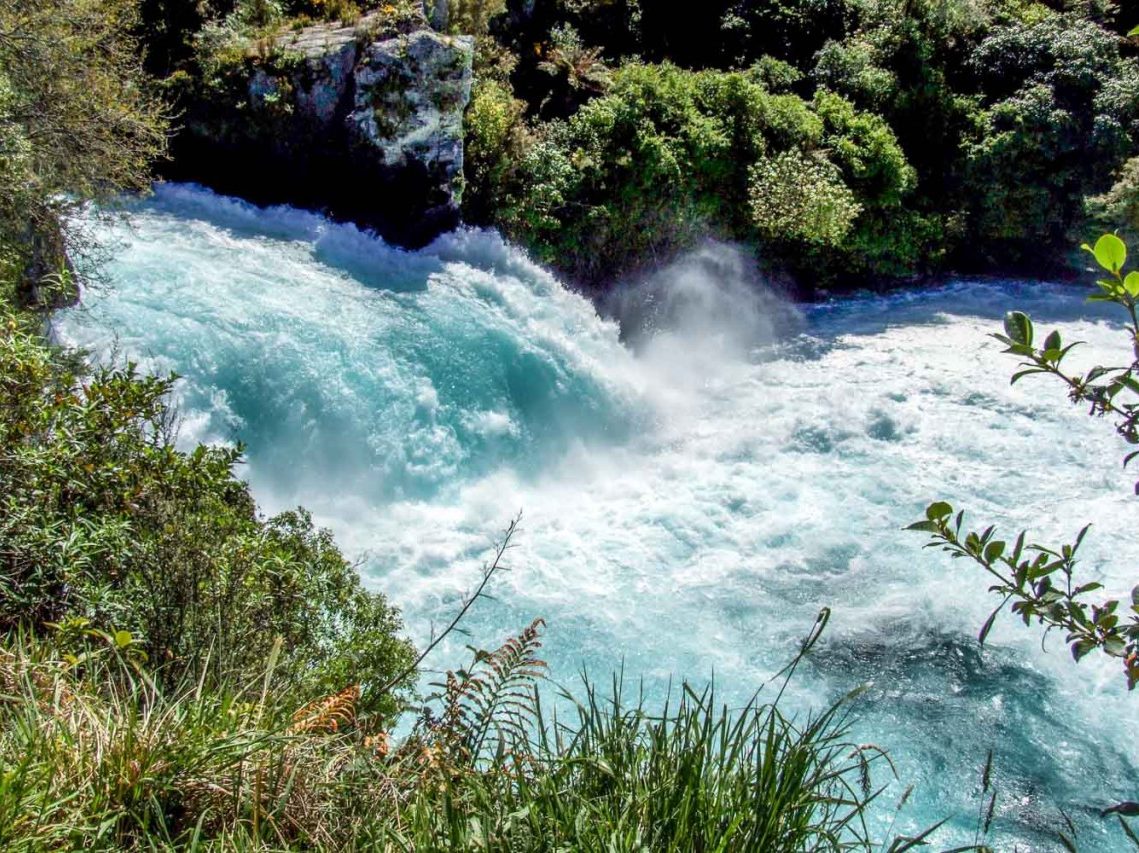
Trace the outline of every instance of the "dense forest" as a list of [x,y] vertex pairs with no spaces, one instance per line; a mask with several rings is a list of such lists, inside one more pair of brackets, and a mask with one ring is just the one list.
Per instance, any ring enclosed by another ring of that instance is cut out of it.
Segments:
[[[131,364],[97,367],[47,334],[49,311],[75,301],[78,282],[97,279],[102,250],[76,215],[92,203],[107,217],[124,196],[146,191],[154,174],[178,174],[184,123],[204,101],[234,97],[233,77],[282,60],[280,33],[375,15],[396,33],[407,24],[475,36],[474,83],[465,117],[461,210],[466,224],[493,227],[577,286],[598,290],[712,237],[745,245],[760,268],[793,281],[802,294],[948,273],[1074,269],[1074,246],[1106,230],[1139,240],[1139,45],[1127,36],[1139,19],[1109,0],[714,0],[701,4],[628,0],[465,0],[364,4],[343,0],[0,0],[0,818],[3,849],[764,850],[906,850],[925,843],[937,827],[906,837],[867,821],[887,762],[880,747],[853,742],[845,699],[809,717],[786,717],[771,694],[729,711],[711,691],[684,686],[664,711],[587,683],[570,720],[554,720],[542,703],[542,620],[428,688],[419,670],[441,636],[414,650],[395,606],[363,585],[353,565],[304,509],[265,518],[240,474],[242,446],[180,447],[170,396],[176,377],[148,377]],[[1139,628],[1088,627],[1081,606],[1049,617],[1056,600],[1014,578],[1007,588],[1031,604],[1026,618],[1079,631],[1080,655],[1103,645],[1139,680]],[[948,505],[935,504],[919,527],[991,570],[1018,569],[1020,557],[989,550],[989,533],[958,541]],[[1114,245],[1095,251],[1112,277],[1108,295],[1134,315],[1139,291]],[[1010,350],[1057,374],[1059,342],[1033,349],[1031,324],[1005,338]],[[485,597],[516,528],[512,525],[445,634]],[[828,626],[827,610],[776,679],[777,698]],[[983,769],[976,847],[983,850],[992,819],[989,766]],[[1107,414],[1095,375],[1079,387]],[[1136,390],[1132,365],[1109,394]],[[1125,440],[1139,442],[1131,406]]]
[[[1135,46],[1122,36],[1137,22],[1107,0],[830,0],[681,4],[606,0],[466,0],[452,3],[446,28],[477,36],[474,92],[467,114],[463,217],[471,224],[496,226],[581,284],[596,285],[710,235],[748,243],[767,267],[789,271],[803,283],[868,282],[954,270],[990,271],[1014,265],[1056,270],[1066,262],[1074,240],[1098,229],[1134,229],[1136,156],[1139,139],[1139,74]],[[143,5],[143,29],[151,71],[190,101],[225,78],[225,64],[265,62],[247,49],[272,33],[325,19],[352,19],[372,9],[347,3],[242,1],[233,6],[154,0]],[[416,15],[417,5],[406,0],[378,10],[395,21]]]

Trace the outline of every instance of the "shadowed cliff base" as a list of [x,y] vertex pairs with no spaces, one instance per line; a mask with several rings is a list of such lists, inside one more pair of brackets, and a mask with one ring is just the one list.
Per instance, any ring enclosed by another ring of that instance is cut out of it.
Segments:
[[421,16],[393,19],[383,11],[364,17],[355,25],[321,24],[217,53],[214,63],[187,94],[183,128],[173,144],[173,160],[166,170],[167,177],[194,181],[262,203],[287,203],[317,209],[372,229],[391,242],[417,248],[458,224],[463,162],[462,115],[470,96],[473,41],[469,37],[441,35],[428,28]]

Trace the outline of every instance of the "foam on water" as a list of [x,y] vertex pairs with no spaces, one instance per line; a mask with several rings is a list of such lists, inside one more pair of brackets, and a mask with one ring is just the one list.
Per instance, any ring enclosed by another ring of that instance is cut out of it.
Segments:
[[1083,850],[1112,850],[1123,841],[1093,808],[1133,796],[1139,726],[1116,667],[1094,658],[1075,667],[1057,637],[1041,652],[1038,632],[1001,619],[982,654],[974,634],[994,603],[979,572],[921,549],[921,537],[900,531],[932,498],[947,498],[1011,532],[1030,521],[1044,541],[1071,537],[1086,519],[1097,522],[1085,546],[1084,572],[1125,593],[1139,548],[1131,534],[1135,501],[1109,424],[1090,422],[1045,381],[1008,386],[1011,362],[987,336],[1010,307],[1022,307],[1087,345],[1081,360],[1106,359],[1124,343],[1118,327],[1087,309],[1079,292],[1041,283],[975,282],[796,309],[757,286],[733,249],[712,245],[613,297],[604,308],[624,319],[624,331],[492,233],[460,231],[415,254],[394,249],[355,229],[287,208],[262,210],[188,186],[165,186],[121,229],[108,285],[56,320],[60,338],[184,377],[177,390],[185,442],[244,440],[249,450],[244,474],[268,511],[305,503],[362,565],[367,580],[401,604],[412,636],[423,639],[472,584],[491,540],[517,510],[524,510],[523,530],[495,591],[436,664],[457,663],[468,640],[490,646],[539,615],[549,620],[547,650],[554,678],[572,686],[579,667],[603,676],[620,663],[658,696],[671,678],[715,679],[725,701],[742,699],[785,663],[823,605],[834,609],[827,643],[802,672],[791,700],[805,710],[864,683],[868,688],[856,702],[857,738],[890,748],[901,778],[884,799],[917,786],[898,826],[909,829],[952,815],[943,845],[971,841],[981,764],[995,750],[999,849],[1052,849],[1062,803],[1078,822]]

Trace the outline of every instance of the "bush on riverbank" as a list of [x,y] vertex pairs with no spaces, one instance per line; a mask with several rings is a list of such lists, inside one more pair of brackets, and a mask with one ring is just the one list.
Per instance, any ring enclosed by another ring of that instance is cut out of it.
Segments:
[[[1004,0],[983,3],[876,0],[790,0],[779,4],[722,1],[671,13],[669,4],[539,2],[532,13],[504,16],[494,32],[499,50],[514,56],[509,84],[527,106],[522,120],[534,140],[523,169],[501,184],[493,205],[483,190],[466,213],[474,222],[499,224],[545,260],[580,280],[595,281],[668,256],[698,232],[751,242],[766,261],[811,279],[841,278],[845,284],[958,268],[994,270],[1008,264],[1046,266],[1066,255],[1074,236],[1089,227],[1089,201],[1112,188],[1113,177],[1139,149],[1139,66],[1122,33],[1133,23],[1109,4],[1038,3]],[[801,241],[803,222],[749,229],[746,216],[747,171],[754,166],[767,178],[764,189],[776,197],[795,189],[768,186],[793,146],[840,165],[860,212],[843,240],[825,227]],[[862,154],[854,169],[844,162],[850,137],[773,139],[754,103],[797,95],[821,115],[838,94],[853,123],[869,127],[884,144]],[[575,26],[595,59],[617,68],[612,88],[578,92],[582,106],[565,120],[548,121],[542,106],[559,93],[541,67],[558,31]],[[734,80],[739,99],[712,104],[692,95],[717,75]],[[709,136],[723,131],[715,122],[731,126],[731,143],[722,153],[730,168],[705,171]],[[1099,227],[1121,228],[1114,205],[1093,207]],[[887,199],[863,181],[873,173],[893,176]],[[686,99],[687,116],[675,121],[677,97]],[[628,125],[604,118],[616,112]],[[632,244],[613,237],[637,235]]]
[[[823,92],[811,103],[793,95],[772,94],[752,76],[738,72],[689,72],[674,66],[629,64],[614,72],[607,94],[588,102],[569,119],[544,125],[505,188],[496,217],[507,233],[529,244],[541,260],[568,272],[577,281],[596,284],[647,259],[665,257],[710,232],[722,238],[752,240],[763,234],[788,257],[807,251],[817,273],[860,265],[868,271],[912,262],[912,258],[889,260],[907,248],[887,239],[874,246],[871,234],[908,193],[914,178],[888,127],[874,115],[858,113],[839,96]],[[816,207],[784,206],[774,219],[757,210],[755,180],[763,175],[762,196],[770,198],[797,190],[802,175],[764,167],[786,161],[790,155],[834,177],[815,184],[819,205],[847,210],[842,228],[823,228]]]
[[267,688],[271,673],[211,686],[192,678],[165,687],[155,684],[127,650],[94,639],[80,664],[64,655],[55,641],[10,636],[0,653],[0,846],[7,850],[89,849],[252,850],[556,850],[727,849],[775,851],[876,849],[863,818],[876,793],[868,774],[883,757],[876,748],[849,743],[843,703],[796,723],[757,699],[734,711],[718,707],[712,691],[697,693],[687,687],[659,714],[626,699],[616,678],[610,695],[588,686],[571,719],[552,720],[537,699],[539,622],[492,653],[478,653],[469,669],[448,674],[440,694],[407,737],[396,744],[376,718],[361,714],[359,693],[351,687],[304,706],[290,693]]
[[397,638],[401,621],[382,596],[365,591],[354,568],[303,511],[261,519],[245,484],[232,473],[241,448],[202,446],[187,454],[175,448],[175,420],[165,399],[174,380],[140,375],[131,368],[84,371],[75,356],[53,350],[9,314],[0,337],[0,528],[5,570],[0,577],[0,631],[29,630],[81,639],[89,626],[116,635],[143,655],[164,685],[179,682],[189,671],[205,673],[216,683],[260,672],[276,643],[280,646],[273,682],[311,699],[351,682],[363,685],[368,710],[395,713],[400,692],[375,692],[407,668],[412,658],[411,646]]

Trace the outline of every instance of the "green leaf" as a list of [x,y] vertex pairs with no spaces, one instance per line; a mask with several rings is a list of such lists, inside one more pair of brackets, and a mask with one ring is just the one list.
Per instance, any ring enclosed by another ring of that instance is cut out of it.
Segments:
[[1026,376],[1039,373],[1044,373],[1045,371],[1039,368],[1033,368],[1029,369],[1026,369],[1013,374],[1010,380],[1010,384],[1014,384],[1021,379]]
[[1139,26],[1135,27],[1127,33],[1127,37],[1131,37],[1139,35]]
[[926,520],[913,523],[904,528],[906,530],[929,532],[933,533],[938,532],[939,528],[935,522]]
[[1098,263],[1105,269],[1113,273],[1118,273],[1125,264],[1127,256],[1127,249],[1125,244],[1118,236],[1111,234],[1105,234],[1098,239],[1093,249],[1093,253]]
[[1124,288],[1129,295],[1133,297],[1139,296],[1139,271],[1133,271],[1128,273],[1124,280],[1123,284]]
[[130,631],[120,630],[115,632],[114,637],[114,642],[115,646],[121,649],[129,646],[133,641],[133,636]]
[[995,619],[1004,605],[1003,604],[992,612],[985,621],[978,635],[978,640],[981,645],[984,645],[985,641],[993,626]]
[[1028,346],[1032,345],[1033,335],[1033,325],[1028,315],[1019,311],[1011,311],[1006,314],[1004,321],[1004,328],[1008,337],[1017,344]]
[[943,501],[939,501],[930,504],[927,508],[926,513],[927,518],[931,521],[936,521],[944,519],[952,515],[953,509],[951,505]]
[[1035,350],[1029,345],[1013,343],[1003,352],[1018,355],[1033,357]]
[[1119,376],[1115,381],[1122,386],[1125,387],[1135,393],[1139,394],[1139,381],[1136,381],[1128,372]]
[[1060,334],[1057,330],[1053,330],[1047,337],[1044,344],[1044,350],[1058,350],[1062,348],[1062,343]]
[[1004,552],[1005,542],[999,540],[988,543],[984,551],[984,557],[987,562],[992,562],[1000,558]]

